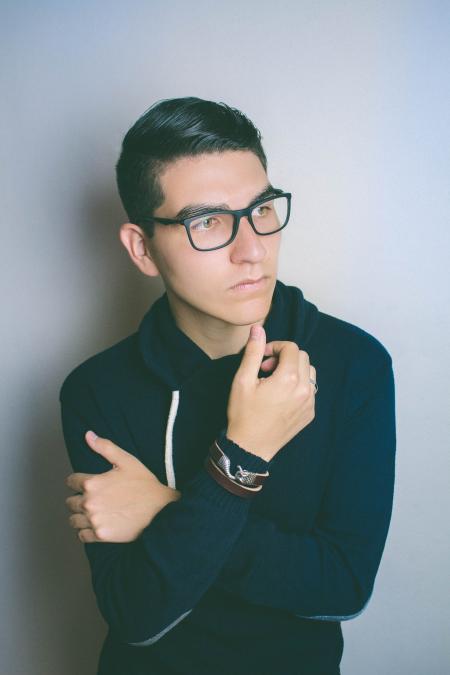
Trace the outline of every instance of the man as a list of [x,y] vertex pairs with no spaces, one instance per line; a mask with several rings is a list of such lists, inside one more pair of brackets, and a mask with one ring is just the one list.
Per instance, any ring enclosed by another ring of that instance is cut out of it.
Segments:
[[74,368],[63,383],[60,394],[64,436],[74,473],[66,481],[76,494],[68,498],[71,524],[85,545],[98,605],[109,629],[99,661],[99,675],[242,675],[337,675],[343,649],[341,622],[362,613],[371,596],[391,517],[396,442],[394,382],[391,357],[381,342],[360,328],[319,311],[299,290],[276,279],[281,233],[289,221],[291,194],[270,183],[259,132],[244,114],[226,105],[190,97],[161,101],[148,109],[126,134],[117,167],[118,189],[129,219],[120,229],[120,238],[134,264],[148,277],[161,275],[166,290],[145,315],[137,332]]

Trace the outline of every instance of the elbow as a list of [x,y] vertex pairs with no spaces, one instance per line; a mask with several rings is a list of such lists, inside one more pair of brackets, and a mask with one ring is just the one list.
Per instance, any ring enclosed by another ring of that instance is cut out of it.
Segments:
[[116,638],[119,641],[130,646],[141,647],[146,647],[152,645],[160,639],[186,617],[187,617],[193,609],[190,609],[165,626],[157,629],[147,629],[143,628],[143,622],[133,622],[132,626],[128,621],[126,625],[122,622],[112,622],[110,616],[107,621],[112,633]]
[[164,636],[168,632],[173,628],[189,614],[192,610],[191,608],[161,630],[153,635],[147,636],[143,640],[133,641],[126,641],[129,646],[142,647],[150,646],[156,642]]
[[338,621],[338,622],[351,620],[359,616],[363,613],[367,606],[369,602],[371,597],[371,592],[370,595],[357,605],[355,605],[351,608],[348,608],[344,613],[340,614],[325,616],[309,617],[315,619],[329,621]]
[[112,583],[109,577],[94,577],[93,585],[97,601],[98,609],[109,628],[114,639],[123,644],[132,646],[143,647],[152,645],[160,639],[186,617],[193,609],[187,609],[169,598],[157,597],[155,592],[152,597],[147,593],[130,593],[121,585]]
[[305,615],[296,614],[297,617],[306,619],[324,621],[332,621],[336,622],[347,621],[355,618],[362,614],[369,604],[372,594],[372,589],[368,593],[364,594],[361,593],[358,598],[351,605],[348,603],[343,603],[341,607],[339,607],[337,612],[333,607],[334,611],[324,612],[321,614],[312,614],[307,616]]

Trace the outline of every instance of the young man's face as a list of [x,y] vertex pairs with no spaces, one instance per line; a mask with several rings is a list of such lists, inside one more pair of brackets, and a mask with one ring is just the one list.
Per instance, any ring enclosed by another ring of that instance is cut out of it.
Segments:
[[[150,275],[160,274],[164,282],[171,307],[179,326],[192,336],[200,333],[217,344],[222,336],[240,344],[244,333],[248,337],[249,326],[254,323],[263,323],[269,311],[277,274],[278,255],[282,231],[263,237],[254,232],[247,218],[242,218],[236,238],[227,246],[212,251],[198,251],[191,246],[184,226],[156,224],[153,239],[146,238],[149,257],[141,270]],[[226,204],[231,209],[240,209],[249,206],[270,182],[258,157],[251,151],[224,151],[224,152],[182,158],[171,163],[159,177],[165,200],[153,215],[165,218],[174,218],[183,207],[192,204]],[[262,276],[266,277],[260,286],[247,290],[236,290],[231,287],[246,278],[258,279]]]

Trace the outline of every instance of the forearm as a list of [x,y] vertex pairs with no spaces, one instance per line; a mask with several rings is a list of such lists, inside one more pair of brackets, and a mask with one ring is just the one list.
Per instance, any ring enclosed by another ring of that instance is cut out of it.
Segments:
[[[121,640],[130,643],[148,643],[155,639],[195,606],[217,577],[246,521],[250,501],[225,490],[202,467],[183,488],[182,496],[161,509],[137,539],[130,543],[88,543],[85,548],[91,567],[93,584],[100,610],[105,620]],[[116,439],[113,431],[103,418],[80,412],[77,406],[89,402],[88,393],[74,400],[61,400],[64,437],[73,469],[78,472],[101,473],[108,468],[106,461],[87,447],[84,437],[87,428],[94,428],[101,436],[126,445],[122,439]],[[239,461],[244,462],[244,450],[241,456],[236,456]]]
[[193,608],[217,577],[245,523],[248,511],[248,502],[225,491],[202,470],[183,491],[183,496],[162,509],[138,539],[130,544],[87,544],[86,551],[91,565],[94,588],[100,610],[106,621],[122,640],[131,643],[145,642],[155,637],[182,615]]
[[391,366],[388,362],[370,379],[371,387],[367,389],[348,420],[343,423],[336,439],[334,468],[313,527],[307,532],[284,531],[273,520],[251,513],[216,583],[250,602],[287,610],[300,616],[350,618],[364,607],[370,596],[385,544],[392,511],[395,470],[395,452],[396,444],[394,382]]
[[345,540],[345,535],[317,529],[307,535],[280,530],[275,523],[251,513],[217,581],[217,585],[249,602],[288,611],[299,616],[314,618],[323,617],[338,620],[349,618],[360,612],[368,601],[382,551],[384,538],[381,534],[378,542],[369,541],[369,537],[358,545]]

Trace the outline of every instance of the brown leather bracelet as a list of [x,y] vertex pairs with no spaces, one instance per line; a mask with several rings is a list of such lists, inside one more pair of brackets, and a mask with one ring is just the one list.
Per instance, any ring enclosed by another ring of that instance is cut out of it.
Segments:
[[219,484],[230,492],[241,497],[247,498],[251,498],[262,489],[262,485],[255,488],[245,487],[235,482],[223,473],[215,463],[211,456],[207,455],[204,462],[204,467],[208,472]]
[[[248,471],[239,466],[235,476],[234,482],[247,487],[255,487],[264,484],[265,480],[269,477],[269,472],[260,473],[253,471]],[[233,480],[227,474],[226,472],[229,468],[230,463],[228,458],[224,452],[221,449],[216,440],[211,445],[208,452],[218,467],[225,475],[229,480]]]

